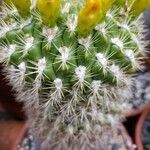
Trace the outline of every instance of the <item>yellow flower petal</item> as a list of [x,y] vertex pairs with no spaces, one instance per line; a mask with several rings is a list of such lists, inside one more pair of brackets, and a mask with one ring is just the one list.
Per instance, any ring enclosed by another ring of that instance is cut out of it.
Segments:
[[111,7],[114,2],[114,0],[101,0],[102,2],[102,4],[103,8],[102,6],[103,12],[105,15],[106,13]]
[[139,15],[145,10],[149,8],[150,8],[150,0],[128,0],[128,3],[131,8],[132,13],[135,15]]
[[30,14],[30,10],[31,2],[30,0],[4,0],[5,3],[9,5],[12,3],[14,4],[14,5],[18,10],[19,14],[23,17],[25,17],[29,15]]
[[78,28],[79,34],[83,36],[87,36],[100,21],[104,18],[106,13],[111,6],[113,2],[113,0],[85,0],[85,4],[84,8],[81,9],[79,13],[78,20]]
[[60,13],[61,5],[61,0],[37,0],[37,7],[42,17],[43,21],[46,25],[54,26],[58,17]]
[[115,0],[115,5],[118,6],[124,6],[126,1],[127,0]]

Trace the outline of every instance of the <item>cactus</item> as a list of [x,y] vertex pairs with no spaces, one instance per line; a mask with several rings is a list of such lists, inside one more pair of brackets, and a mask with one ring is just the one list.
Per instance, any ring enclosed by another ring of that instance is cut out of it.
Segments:
[[140,52],[144,47],[141,42],[141,36],[139,26],[142,30],[143,25],[138,22],[138,16],[131,12],[136,11],[136,7],[125,8],[131,5],[131,0],[128,4],[123,0],[119,3],[113,0],[81,0],[77,1],[65,0],[64,1],[58,0],[39,0],[35,1],[25,0],[20,1],[12,0],[13,1],[6,0],[1,9],[0,36],[0,61],[4,67],[4,72],[12,85],[16,93],[17,100],[23,102],[27,113],[29,117],[29,121],[35,132],[42,141],[47,141],[52,149],[80,149],[85,150],[98,148],[99,143],[102,143],[101,138],[103,130],[106,130],[109,126],[115,128],[119,121],[124,118],[124,112],[130,110],[131,106],[126,93],[132,83],[132,77],[137,70],[140,69],[140,60],[144,55]]

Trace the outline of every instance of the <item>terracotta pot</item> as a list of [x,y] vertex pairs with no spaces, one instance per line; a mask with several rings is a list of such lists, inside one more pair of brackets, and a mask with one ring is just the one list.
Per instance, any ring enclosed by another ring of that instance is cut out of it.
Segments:
[[[147,105],[139,109],[134,110],[126,114],[125,114],[127,119],[125,123],[125,126],[128,131],[129,134],[130,132],[130,135],[135,143],[137,147],[137,150],[145,150],[143,149],[142,138],[141,140],[142,136],[142,131],[144,123],[147,117],[150,112],[150,104],[148,105]],[[132,134],[131,132],[132,130]]]
[[16,121],[12,120],[10,121],[0,121],[0,149],[3,150],[17,150],[18,143],[19,145],[26,134],[27,130],[27,124],[25,122],[21,121]]
[[150,57],[146,57],[148,58],[144,58],[144,61],[143,59],[142,63],[146,68],[146,70],[150,70]]
[[[17,145],[20,144],[27,131],[27,124],[23,121],[19,121],[13,120],[16,118],[11,114],[7,110],[3,105],[2,101],[0,101],[0,149],[3,150],[17,150]],[[14,107],[13,104],[12,107]]]
[[144,108],[142,113],[140,117],[136,126],[135,137],[135,141],[138,148],[138,150],[144,150],[142,142],[142,131],[144,124],[145,121],[150,113],[150,105],[148,105],[148,106]]

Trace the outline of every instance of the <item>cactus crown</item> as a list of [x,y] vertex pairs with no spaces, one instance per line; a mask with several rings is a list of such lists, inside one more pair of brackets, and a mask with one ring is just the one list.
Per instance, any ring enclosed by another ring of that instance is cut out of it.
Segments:
[[[137,17],[132,15],[128,9],[126,9],[125,1],[118,3],[111,0],[88,0],[84,1],[58,0],[37,0],[37,2],[28,0],[23,0],[24,6],[21,1],[13,0],[11,4],[8,0],[2,7],[0,29],[0,62],[4,64],[7,76],[17,92],[18,99],[24,102],[26,107],[30,113],[30,120],[32,125],[37,131],[43,139],[50,139],[53,143],[58,144],[69,143],[69,139],[74,137],[77,140],[83,140],[79,145],[86,149],[89,144],[89,139],[93,140],[100,137],[101,127],[109,125],[114,125],[118,122],[121,113],[130,108],[130,106],[126,101],[126,95],[121,92],[128,87],[130,83],[132,75],[139,67],[139,60],[142,55],[140,51],[142,47],[141,43],[138,38],[139,31],[136,23]],[[85,135],[88,135],[84,141]]]

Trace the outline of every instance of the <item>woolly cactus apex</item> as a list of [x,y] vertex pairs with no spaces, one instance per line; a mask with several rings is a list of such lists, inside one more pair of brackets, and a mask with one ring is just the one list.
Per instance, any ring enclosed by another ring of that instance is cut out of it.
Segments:
[[144,10],[149,8],[150,6],[150,0],[128,0],[129,5],[130,3],[131,11],[132,11],[134,15],[138,15],[144,11]]
[[[140,60],[142,56],[141,51],[145,45],[142,45],[140,38],[143,38],[139,31],[143,26],[128,10],[118,7],[117,3],[112,4],[113,1],[97,0],[77,1],[68,0],[60,1],[47,0],[44,1],[38,0],[35,8],[30,10],[30,15],[26,18],[22,18],[14,5],[8,6],[3,5],[0,14],[1,18],[0,25],[0,62],[3,63],[5,73],[16,92],[18,101],[24,102],[25,107],[29,115],[29,121],[32,127],[41,140],[49,143],[49,149],[64,150],[68,149],[75,150],[80,149],[84,150],[99,149],[100,144],[106,141],[101,141],[102,138],[104,129],[113,127],[114,129],[123,116],[123,113],[131,108],[127,97],[129,86],[132,82],[132,76],[140,67]],[[84,19],[86,24],[83,26]],[[127,7],[122,4],[121,7]]]

